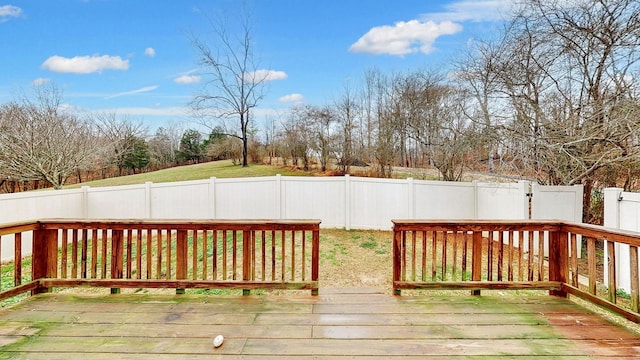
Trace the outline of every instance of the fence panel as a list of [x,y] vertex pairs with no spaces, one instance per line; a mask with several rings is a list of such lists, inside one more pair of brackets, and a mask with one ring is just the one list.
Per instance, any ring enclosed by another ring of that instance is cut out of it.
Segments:
[[345,180],[341,177],[322,178],[316,177],[282,177],[281,192],[281,217],[289,219],[322,219],[322,226],[329,228],[340,228],[345,227],[346,208],[345,203],[346,199]]

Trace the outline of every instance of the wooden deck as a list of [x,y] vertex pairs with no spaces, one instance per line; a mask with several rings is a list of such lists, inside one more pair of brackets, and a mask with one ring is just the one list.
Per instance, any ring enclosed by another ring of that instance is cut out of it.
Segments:
[[[287,358],[339,358],[349,357],[421,359],[426,358],[512,358],[523,359],[640,358],[640,337],[611,323],[566,299],[548,296],[414,297],[394,297],[374,289],[321,289],[319,296],[294,295],[280,296],[218,296],[121,294],[86,297],[63,294],[41,294],[0,312],[0,358],[25,359],[136,359]],[[213,348],[212,341],[217,334],[225,335],[224,344],[219,348]]]

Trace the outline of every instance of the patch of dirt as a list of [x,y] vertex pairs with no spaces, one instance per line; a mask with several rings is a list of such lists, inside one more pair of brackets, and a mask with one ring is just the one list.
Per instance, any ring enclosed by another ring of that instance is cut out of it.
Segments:
[[350,231],[331,229],[323,229],[320,234],[320,287],[374,287],[384,289],[391,293],[392,281],[392,247],[393,233],[389,231],[378,231],[356,230]]

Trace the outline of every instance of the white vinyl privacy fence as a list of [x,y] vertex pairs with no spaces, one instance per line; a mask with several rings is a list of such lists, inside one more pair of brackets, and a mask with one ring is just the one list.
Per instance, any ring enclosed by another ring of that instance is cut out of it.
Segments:
[[[606,188],[604,191],[604,226],[626,230],[640,232],[640,193],[625,192],[620,188]],[[616,268],[615,270],[617,287],[624,290],[629,294],[631,289],[630,284],[631,275],[628,270],[630,268],[629,245],[616,243],[614,246],[616,262]],[[609,256],[607,246],[604,246],[604,278],[606,284],[609,274],[609,269],[607,261]]]
[[[370,229],[392,229],[391,219],[496,219],[515,220],[530,219],[530,200],[533,219],[560,219],[580,222],[582,211],[582,186],[559,187],[532,186],[527,180],[515,183],[453,182],[347,177],[289,177],[277,175],[270,177],[223,179],[212,178],[205,180],[95,188],[86,187],[70,190],[54,190],[0,195],[0,222],[4,223],[43,218],[124,219],[136,218],[155,219],[321,219],[323,228]],[[2,257],[7,256],[14,250],[2,247]],[[9,242],[5,241],[2,246],[7,247]]]

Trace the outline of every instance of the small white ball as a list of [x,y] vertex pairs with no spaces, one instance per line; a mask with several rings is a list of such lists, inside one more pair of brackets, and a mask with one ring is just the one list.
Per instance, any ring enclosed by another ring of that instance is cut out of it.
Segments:
[[218,335],[214,338],[213,343],[214,347],[216,348],[220,347],[223,343],[224,339],[223,335]]

